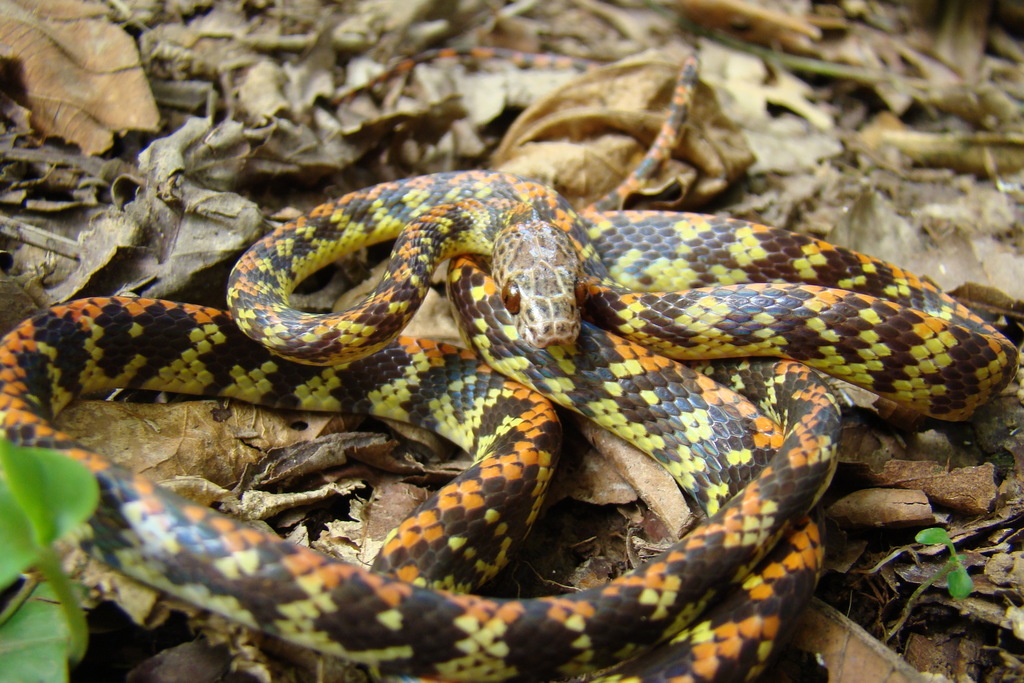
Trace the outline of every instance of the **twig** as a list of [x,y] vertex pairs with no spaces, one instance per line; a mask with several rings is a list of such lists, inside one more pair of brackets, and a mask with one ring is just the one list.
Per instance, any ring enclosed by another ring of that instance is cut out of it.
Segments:
[[77,241],[61,236],[29,224],[4,216],[0,216],[0,235],[17,240],[23,243],[38,247],[76,261],[79,259],[79,245]]

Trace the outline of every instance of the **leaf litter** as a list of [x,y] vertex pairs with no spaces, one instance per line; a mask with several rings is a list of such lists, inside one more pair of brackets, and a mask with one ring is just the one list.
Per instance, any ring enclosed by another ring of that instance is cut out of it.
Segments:
[[[697,46],[703,75],[674,158],[629,205],[719,212],[806,232],[871,253],[926,275],[1006,324],[1019,342],[1024,303],[1022,251],[1024,22],[1010,2],[936,5],[679,0],[668,14],[637,5],[561,0],[546,3],[302,2],[276,7],[221,2],[107,5],[69,0],[42,6],[11,0],[0,8],[4,33],[0,197],[0,317],[8,327],[29,309],[80,296],[134,293],[222,306],[224,280],[236,256],[274,221],[286,220],[349,190],[405,175],[469,168],[499,168],[546,179],[581,206],[605,192],[644,152],[656,132],[679,60]],[[843,465],[826,502],[833,507],[876,496],[853,510],[863,522],[830,527],[830,566],[817,593],[846,614],[816,604],[781,670],[801,671],[800,647],[822,653],[833,680],[860,680],[873,669],[915,679],[921,672],[974,679],[1021,675],[1021,471],[1024,466],[1021,396],[1009,392],[964,426],[910,419],[846,387],[851,406],[842,441]],[[277,413],[236,403],[160,398],[161,403],[79,402],[63,417],[78,436],[204,502],[216,501],[308,545],[358,561],[370,561],[386,531],[459,467],[443,462],[450,448],[407,430],[386,433],[378,421]],[[523,595],[588,586],[616,575],[670,542],[693,521],[673,483],[599,436],[571,433],[542,527],[489,593]],[[181,633],[183,612],[215,653],[225,643],[236,672],[256,680],[300,680],[315,669],[331,681],[361,675],[335,661],[287,647],[155,594],[91,564],[93,596],[115,597],[136,622]],[[487,45],[606,61],[632,59],[582,73],[520,68],[494,61],[428,63],[353,98],[346,93],[401,58],[435,47]],[[943,561],[911,540],[919,525],[944,525],[967,558],[978,589],[967,601],[953,601],[934,585],[909,609],[904,601]],[[337,293],[368,277],[384,251],[372,250],[305,284],[297,299],[316,310],[340,306]],[[433,294],[413,333],[430,337],[456,338],[443,298]],[[880,641],[904,611],[909,616],[885,647]],[[924,513],[904,531],[907,501]],[[87,666],[109,666],[96,652]],[[155,663],[136,658],[139,672]]]

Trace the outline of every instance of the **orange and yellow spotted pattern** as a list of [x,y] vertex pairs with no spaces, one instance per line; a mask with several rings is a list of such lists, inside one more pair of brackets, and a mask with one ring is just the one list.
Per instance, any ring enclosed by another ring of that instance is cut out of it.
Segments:
[[[545,186],[506,174],[471,171],[411,178],[350,193],[269,234],[240,260],[231,278],[230,312],[158,300],[96,297],[57,306],[18,327],[0,341],[0,430],[13,443],[58,449],[89,466],[101,484],[102,503],[82,541],[86,549],[115,568],[179,597],[295,643],[377,667],[381,672],[462,681],[543,680],[601,670],[657,649],[605,680],[735,680],[757,675],[787,631],[792,611],[807,600],[822,559],[817,527],[806,517],[832,478],[840,419],[835,399],[812,366],[936,417],[960,420],[1007,385],[1017,369],[1017,350],[998,332],[922,279],[869,257],[774,228],[696,214],[576,210]],[[373,570],[346,564],[188,502],[84,449],[49,423],[55,413],[83,392],[126,386],[226,397],[278,407],[366,413],[427,426],[473,454],[476,465],[440,491],[392,534]],[[547,599],[499,600],[461,593],[496,575],[538,515],[559,447],[561,429],[549,400],[587,416],[658,458],[711,515],[689,535],[649,563],[600,587]],[[489,254],[497,230],[516,228],[524,216],[566,232],[583,260],[586,318],[575,341],[538,350],[523,341],[494,281],[470,254]],[[391,268],[373,294],[351,310],[325,317],[291,310],[286,299],[298,281],[345,253],[397,237]],[[448,284],[464,336],[474,351],[398,336],[426,289],[438,261],[457,255]],[[722,359],[696,369],[665,357]],[[685,112],[686,93],[679,91],[672,109]],[[695,78],[695,64],[686,64],[682,84]]]

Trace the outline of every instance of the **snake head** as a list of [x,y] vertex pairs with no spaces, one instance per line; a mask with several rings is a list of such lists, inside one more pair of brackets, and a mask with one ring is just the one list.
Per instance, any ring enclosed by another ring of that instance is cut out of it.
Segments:
[[543,348],[553,345],[569,345],[574,343],[580,331],[581,309],[587,293],[579,251],[567,233],[551,223],[540,220],[512,223],[500,231],[495,241],[492,262],[493,275],[500,288],[505,307],[514,317],[517,330],[521,338],[534,347]]

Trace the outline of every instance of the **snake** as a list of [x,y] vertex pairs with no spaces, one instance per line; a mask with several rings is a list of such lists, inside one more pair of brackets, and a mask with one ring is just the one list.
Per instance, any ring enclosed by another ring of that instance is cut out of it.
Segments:
[[[735,680],[758,674],[783,639],[821,564],[821,539],[809,515],[833,473],[841,411],[818,369],[938,419],[962,420],[1011,382],[1018,364],[1017,349],[992,326],[927,281],[877,259],[773,227],[697,214],[576,209],[547,186],[499,172],[468,171],[413,177],[352,192],[269,233],[242,256],[229,280],[228,310],[142,298],[89,298],[53,307],[17,327],[0,341],[0,426],[15,444],[54,448],[87,465],[101,484],[101,504],[79,540],[90,553],[129,576],[264,632],[388,672],[448,680],[541,680],[597,671],[626,662],[605,680]],[[77,443],[52,425],[52,417],[79,394],[127,386],[232,398],[273,407],[364,413],[414,423],[436,431],[474,455],[474,464],[391,533],[373,569],[358,567],[301,547],[174,495]],[[467,593],[500,572],[518,543],[513,532],[535,523],[562,438],[553,402],[591,419],[656,457],[710,515],[705,522],[650,562],[600,587],[541,599],[496,599]],[[367,299],[338,315],[293,311],[286,302],[297,282],[344,254],[395,239],[388,271]],[[400,335],[440,261],[450,258],[448,290],[470,350]],[[543,251],[499,248],[537,231]],[[500,269],[498,281],[485,269],[489,258]]]

